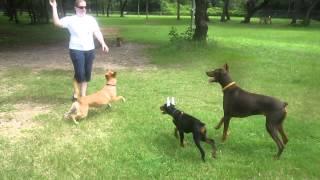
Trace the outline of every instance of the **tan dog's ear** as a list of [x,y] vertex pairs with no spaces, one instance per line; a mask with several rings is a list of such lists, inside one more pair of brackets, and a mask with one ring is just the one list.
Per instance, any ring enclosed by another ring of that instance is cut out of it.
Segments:
[[110,78],[110,71],[108,71],[105,73],[105,77],[107,80],[109,76]]
[[112,72],[112,76],[115,77],[116,77],[117,73],[118,72]]
[[226,64],[225,63],[223,67],[228,73],[229,71],[229,67],[227,63]]

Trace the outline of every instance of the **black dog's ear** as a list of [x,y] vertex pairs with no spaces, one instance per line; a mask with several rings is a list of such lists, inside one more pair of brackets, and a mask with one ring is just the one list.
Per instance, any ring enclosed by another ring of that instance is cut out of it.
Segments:
[[227,63],[226,64],[225,63],[223,67],[228,73],[229,71],[229,67]]

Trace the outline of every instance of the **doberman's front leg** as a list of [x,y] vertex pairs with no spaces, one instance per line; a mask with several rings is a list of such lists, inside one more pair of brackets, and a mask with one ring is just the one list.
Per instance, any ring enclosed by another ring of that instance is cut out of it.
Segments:
[[201,154],[201,159],[202,157],[203,162],[205,162],[205,153],[203,149],[200,144],[201,135],[200,132],[197,132],[193,133],[193,138],[195,143]]
[[225,116],[223,118],[224,128],[223,132],[222,141],[225,141],[227,139],[228,131],[229,124],[231,117]]
[[184,147],[184,133],[181,131],[179,131],[180,141],[180,146],[183,147]]
[[174,135],[177,139],[178,137],[178,130],[175,126],[174,131]]
[[220,129],[220,128],[224,121],[223,119],[225,119],[223,118],[225,117],[221,118],[220,122],[215,126],[215,129]]

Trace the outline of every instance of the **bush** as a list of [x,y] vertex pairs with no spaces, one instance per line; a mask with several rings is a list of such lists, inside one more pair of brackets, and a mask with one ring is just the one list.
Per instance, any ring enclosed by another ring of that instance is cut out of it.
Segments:
[[170,42],[173,43],[177,43],[189,41],[192,41],[193,37],[194,31],[191,27],[188,27],[186,31],[179,34],[177,31],[178,30],[174,27],[172,27],[168,35],[169,35]]

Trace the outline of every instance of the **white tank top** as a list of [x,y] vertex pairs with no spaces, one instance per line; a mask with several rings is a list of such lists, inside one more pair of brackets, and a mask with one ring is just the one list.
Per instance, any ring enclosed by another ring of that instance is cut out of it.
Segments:
[[70,34],[69,49],[79,50],[86,51],[94,49],[94,41],[93,32],[98,31],[99,31],[99,27],[97,22],[92,16],[86,15],[81,17],[81,16],[74,15],[72,16],[68,16],[64,17],[60,20],[62,24],[63,27],[68,29]]

